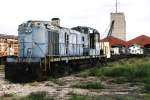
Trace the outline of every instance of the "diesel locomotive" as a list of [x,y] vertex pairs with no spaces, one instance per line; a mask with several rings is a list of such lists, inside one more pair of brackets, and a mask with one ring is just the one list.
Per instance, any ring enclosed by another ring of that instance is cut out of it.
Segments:
[[100,53],[100,49],[99,42],[100,34],[96,29],[88,27],[80,26],[69,28],[61,27],[60,24],[60,19],[58,18],[53,18],[52,21],[44,21],[32,20],[25,22],[20,25],[19,24],[18,32],[19,50],[19,54],[17,57],[9,56],[7,57],[7,61],[5,69],[5,78],[14,81],[12,80],[19,81],[24,81],[30,79],[30,80],[34,79],[38,80],[39,79],[43,79],[47,76],[55,74],[58,74],[66,72],[70,72],[70,73],[74,70],[79,69],[79,67],[83,67],[84,65],[88,66],[92,66],[98,62],[101,58]]

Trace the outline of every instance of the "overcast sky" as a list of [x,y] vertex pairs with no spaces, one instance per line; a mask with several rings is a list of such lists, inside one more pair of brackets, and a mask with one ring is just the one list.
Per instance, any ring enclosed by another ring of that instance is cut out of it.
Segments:
[[[71,28],[69,27],[80,26],[87,26],[95,28],[100,32],[103,37],[107,34],[110,22],[110,14],[111,12],[115,12],[115,0],[0,0],[0,34],[12,34],[17,35],[17,31],[18,25],[25,21],[30,20],[51,20],[51,18],[55,17],[59,17],[61,20],[61,26]],[[143,34],[150,36],[150,0],[118,0],[119,2],[118,11],[120,12],[124,12],[126,17],[126,24],[127,38],[128,40],[140,35]]]

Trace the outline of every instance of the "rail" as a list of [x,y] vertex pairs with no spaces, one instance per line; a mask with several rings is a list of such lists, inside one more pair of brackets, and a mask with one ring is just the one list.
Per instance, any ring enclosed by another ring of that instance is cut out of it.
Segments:
[[0,65],[0,72],[4,72],[5,65]]

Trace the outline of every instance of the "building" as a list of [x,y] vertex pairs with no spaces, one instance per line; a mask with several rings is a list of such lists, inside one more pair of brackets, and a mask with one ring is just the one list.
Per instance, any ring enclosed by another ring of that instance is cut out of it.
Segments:
[[111,56],[111,51],[110,53],[111,49],[110,51],[110,45],[108,41],[105,41],[101,40],[100,43],[101,53],[99,54],[102,54],[106,56],[108,58],[112,57]]
[[[111,55],[116,55],[125,54],[126,53],[125,49],[127,45],[126,42],[126,41],[120,39],[112,36],[109,36],[109,37],[102,39],[100,42],[101,48],[104,49],[106,48],[104,46],[103,48],[103,44],[102,46],[101,44],[108,42],[107,45],[109,42],[109,47],[106,47],[109,48]],[[104,50],[105,52],[107,51],[105,50]],[[107,52],[109,52],[108,50]]]
[[150,55],[150,37],[145,35],[140,35],[142,36],[139,36],[131,40],[127,41],[127,43],[128,47],[136,44],[137,45],[139,45],[143,50],[144,54],[149,55]]
[[150,45],[150,37],[145,35],[140,35],[142,36],[139,36],[135,38],[128,41],[127,42],[127,43],[129,46],[135,44],[142,45],[140,46],[144,47],[148,45]]
[[126,24],[125,17],[124,13],[119,13],[115,12],[117,13],[111,13],[111,23],[114,22],[111,35],[112,36],[125,41],[126,39]]
[[143,54],[143,49],[140,45],[136,44],[134,44],[128,47],[128,53],[131,54]]
[[18,54],[18,37],[13,35],[8,35],[0,34],[0,57],[5,56],[12,55],[17,56]]
[[105,45],[101,45],[104,44],[107,42],[110,42],[106,44],[109,44],[109,47],[107,45],[107,49],[108,48],[110,48],[111,52],[111,55],[117,55],[129,53],[130,54],[143,54],[143,53],[147,55],[150,55],[150,37],[145,35],[140,35],[142,36],[139,36],[131,40],[127,41],[122,40],[118,38],[111,36],[108,37],[103,39],[100,41],[101,49],[103,49],[105,52],[104,53],[106,52],[105,47],[106,49]]

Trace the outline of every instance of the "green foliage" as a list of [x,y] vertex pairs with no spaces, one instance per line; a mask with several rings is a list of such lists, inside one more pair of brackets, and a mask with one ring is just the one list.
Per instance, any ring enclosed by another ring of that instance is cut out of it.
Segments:
[[150,76],[150,66],[149,68],[150,65],[149,64],[145,64],[141,65],[142,64],[138,65],[133,65],[135,64],[131,65],[118,67],[106,68],[104,68],[106,69],[102,71],[103,75],[108,76],[115,77],[122,76],[130,78],[134,78],[138,77],[139,78],[146,77]]
[[101,76],[116,77],[120,77],[116,79],[118,80],[118,82],[122,80],[125,82],[140,81],[146,82],[150,82],[150,58],[146,57],[147,58],[136,58],[124,59],[109,63],[106,66],[102,67],[98,66],[98,67],[90,69],[90,70],[80,73],[79,76],[97,76],[97,77]]

